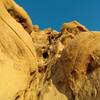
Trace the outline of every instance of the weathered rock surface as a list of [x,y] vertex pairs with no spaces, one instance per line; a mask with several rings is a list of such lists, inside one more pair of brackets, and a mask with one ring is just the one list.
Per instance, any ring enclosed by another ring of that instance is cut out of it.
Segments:
[[62,27],[60,32],[50,29],[41,30],[38,25],[32,25],[32,21],[25,11],[12,0],[0,0],[0,100],[99,100],[100,98],[100,32],[94,32],[90,31],[82,25],[75,21],[68,23],[64,23]]
[[[20,95],[24,93],[29,83],[30,79],[30,73],[32,73],[32,71],[36,70],[37,66],[36,54],[32,41],[31,37],[29,35],[22,26],[21,24],[16,21],[17,20],[13,18],[8,11],[10,9],[17,10],[21,11],[19,15],[17,16],[25,16],[27,21],[30,20],[25,13],[25,15],[23,15],[24,11],[11,0],[0,0],[0,100],[15,100],[13,99],[18,98],[18,95]],[[18,9],[15,8],[17,7]]]

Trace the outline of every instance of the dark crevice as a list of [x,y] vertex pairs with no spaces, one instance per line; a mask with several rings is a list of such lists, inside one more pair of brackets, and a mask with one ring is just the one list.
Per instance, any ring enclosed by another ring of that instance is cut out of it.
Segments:
[[89,56],[89,62],[87,64],[87,68],[86,73],[89,74],[93,72],[95,68],[94,63],[93,65],[94,60],[92,56]]
[[86,31],[83,27],[79,26],[76,27],[82,32],[86,32]]
[[17,100],[20,98],[20,95],[19,95],[14,99]]
[[69,31],[67,32],[72,33],[72,29],[71,28],[67,28],[66,31]]
[[71,74],[74,78],[76,81],[78,79],[78,75],[76,71],[74,69],[73,71],[72,69]]
[[39,66],[38,68],[38,72],[41,73],[45,72],[44,71],[44,68]]
[[9,9],[7,10],[8,12],[17,22],[21,24],[24,29],[29,33],[31,33],[32,32],[30,28],[29,30],[29,27],[25,18],[24,18],[20,15],[14,10],[13,9]]
[[43,65],[45,66],[39,66],[38,68],[38,72],[41,73],[45,73],[47,69],[47,66]]
[[41,94],[40,90],[37,95],[38,97],[39,98]]
[[45,58],[45,59],[49,57],[47,56],[49,56],[47,51],[43,53],[43,58]]
[[47,68],[47,66],[44,67],[44,72],[46,72]]
[[93,72],[94,69],[92,64],[90,63],[88,63],[87,72],[88,74]]
[[31,73],[30,71],[30,76],[34,75],[36,71],[32,71]]

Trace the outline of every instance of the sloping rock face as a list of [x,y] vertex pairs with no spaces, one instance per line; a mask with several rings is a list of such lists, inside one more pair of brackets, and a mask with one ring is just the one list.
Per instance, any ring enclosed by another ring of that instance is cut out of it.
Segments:
[[85,27],[79,23],[75,21],[68,23],[64,23],[61,29],[61,32],[58,32],[49,28],[42,30],[36,25],[32,25],[32,21],[25,11],[12,0],[0,0],[0,100],[56,100],[100,100],[100,32],[93,32],[89,30]]
[[[19,22],[17,22],[15,18],[10,15],[9,10],[14,10],[17,12],[16,10],[18,10],[17,18],[18,16],[18,19],[21,15],[22,19],[24,19],[24,16],[31,27],[31,23],[30,20],[27,15],[23,10],[22,8],[21,8],[17,5],[11,0],[0,0],[0,100],[18,100],[15,98],[17,98],[21,95],[25,93],[25,91],[29,84],[31,79],[31,73],[35,71],[37,67],[36,53],[34,48],[32,40],[28,33]],[[23,100],[22,98],[21,100]]]

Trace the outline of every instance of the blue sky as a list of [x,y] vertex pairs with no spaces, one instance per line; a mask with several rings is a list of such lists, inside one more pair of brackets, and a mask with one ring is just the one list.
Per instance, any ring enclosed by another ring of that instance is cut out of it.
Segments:
[[50,27],[59,31],[61,27],[61,25],[65,22],[69,22],[75,20],[79,21],[80,23],[84,25],[91,30],[98,31],[100,31],[100,0],[16,0],[16,2],[20,5],[27,11],[30,16],[32,20],[33,24],[38,24],[42,29]]

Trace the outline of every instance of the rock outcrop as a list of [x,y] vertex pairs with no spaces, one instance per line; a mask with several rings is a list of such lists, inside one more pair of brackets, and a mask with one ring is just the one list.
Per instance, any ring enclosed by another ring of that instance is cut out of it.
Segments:
[[100,98],[100,42],[100,32],[94,32],[89,30],[85,27],[79,23],[75,21],[67,23],[64,23],[61,29],[61,32],[58,32],[49,28],[42,30],[36,25],[32,25],[32,21],[26,12],[12,0],[0,0],[0,100],[99,100]]

